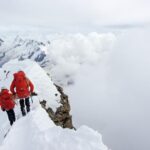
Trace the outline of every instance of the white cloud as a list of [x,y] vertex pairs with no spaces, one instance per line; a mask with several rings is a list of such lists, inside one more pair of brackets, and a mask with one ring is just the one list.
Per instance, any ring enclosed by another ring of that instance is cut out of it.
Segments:
[[60,80],[62,84],[63,83],[66,84],[70,78],[70,80],[74,79],[72,78],[78,71],[83,64],[96,64],[101,61],[101,58],[104,57],[105,53],[109,52],[112,48],[116,40],[116,36],[115,35],[111,33],[103,34],[94,33],[90,33],[86,35],[79,33],[81,34],[74,34],[62,35],[56,36],[52,41],[51,39],[51,44],[49,48],[49,59],[54,65],[51,70],[51,72],[55,81]]
[[115,47],[108,55],[109,55],[108,59],[103,59],[99,65],[93,67],[87,66],[82,68],[76,77],[75,86],[70,86],[67,90],[70,97],[74,122],[78,125],[85,123],[100,131],[103,135],[104,141],[109,148],[116,150],[133,150],[150,149],[149,140],[150,128],[149,130],[150,123],[149,116],[150,112],[149,108],[150,104],[150,96],[149,92],[150,88],[150,58],[149,60],[150,53],[149,49],[150,49],[149,41],[150,33],[149,29],[138,29],[134,30],[130,30],[126,31],[118,36]]
[[[105,33],[105,34],[93,32],[86,34],[79,33],[73,34],[55,34],[43,33],[42,30],[40,34],[38,31],[35,35],[30,32],[31,33],[20,34],[20,32],[16,32],[15,32],[6,31],[0,32],[1,36],[1,38],[5,41],[3,46],[1,46],[0,51],[6,51],[10,49],[10,47],[14,47],[19,44],[20,44],[20,38],[25,41],[24,43],[28,42],[29,39],[35,39],[36,41],[40,41],[44,43],[45,45],[41,45],[40,47],[42,51],[43,51],[48,55],[45,59],[45,61],[49,60],[49,62],[45,69],[53,76],[53,80],[58,83],[65,84],[65,85],[72,81],[75,74],[80,70],[81,66],[85,64],[89,64],[91,65],[96,64],[101,61],[102,58],[111,50],[115,43],[116,39],[116,35],[112,33]],[[13,56],[13,59],[22,55],[27,58],[34,50],[38,49],[38,46],[34,43],[28,47],[26,47],[26,44],[21,44],[23,45],[17,48],[13,49],[12,48],[12,52],[8,52],[7,51],[6,56],[11,59],[13,50],[16,52]],[[31,58],[33,59],[41,52],[37,53]],[[4,62],[7,61],[5,56],[5,58],[0,62]],[[18,35],[17,37],[16,39],[16,35]],[[15,40],[16,42],[13,41]],[[51,42],[46,42],[49,41]]]

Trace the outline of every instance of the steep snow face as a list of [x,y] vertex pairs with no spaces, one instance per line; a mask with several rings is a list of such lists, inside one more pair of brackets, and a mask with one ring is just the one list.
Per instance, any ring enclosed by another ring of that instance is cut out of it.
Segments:
[[55,126],[51,120],[49,118],[45,111],[39,106],[35,110],[31,112],[25,117],[20,119],[15,123],[6,137],[3,142],[2,146],[0,146],[1,150],[13,150],[48,150],[52,149],[53,150],[60,150],[58,149],[65,150],[108,150],[108,149],[102,142],[102,138],[100,134],[86,126],[81,127],[76,131],[68,129],[63,129],[60,127]]

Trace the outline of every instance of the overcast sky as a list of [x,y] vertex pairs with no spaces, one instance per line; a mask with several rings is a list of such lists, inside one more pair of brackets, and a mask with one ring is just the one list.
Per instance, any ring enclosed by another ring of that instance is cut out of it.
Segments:
[[29,25],[44,26],[48,26],[62,28],[72,28],[76,26],[76,28],[92,28],[97,27],[101,25],[105,25],[130,24],[135,24],[133,25],[140,24],[149,23],[150,19],[150,1],[148,0],[54,0],[0,0],[0,11],[1,25]]

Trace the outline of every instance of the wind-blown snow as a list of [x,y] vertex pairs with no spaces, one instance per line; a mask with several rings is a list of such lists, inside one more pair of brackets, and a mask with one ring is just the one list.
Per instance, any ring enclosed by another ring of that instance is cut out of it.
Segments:
[[2,150],[9,150],[11,146],[11,150],[42,150],[40,149],[47,150],[51,149],[54,150],[70,150],[68,149],[75,150],[108,150],[106,146],[102,143],[101,135],[93,130],[86,126],[81,127],[76,131],[68,129],[63,129],[60,127],[55,126],[51,120],[49,118],[46,112],[40,107],[38,107],[28,115],[25,117],[20,119],[14,124],[12,128],[3,142],[2,146],[0,148]]

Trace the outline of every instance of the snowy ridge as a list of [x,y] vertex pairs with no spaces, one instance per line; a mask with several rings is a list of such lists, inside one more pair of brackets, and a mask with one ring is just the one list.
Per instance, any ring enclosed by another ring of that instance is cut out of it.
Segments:
[[[0,150],[10,150],[10,146],[12,150],[50,150],[48,149],[57,150],[59,149],[66,150],[70,149],[75,150],[108,150],[106,146],[102,142],[102,138],[100,134],[86,126],[82,126],[76,131],[69,129],[63,129],[55,125],[49,117],[45,110],[41,108],[39,101],[44,99],[48,101],[48,106],[52,107],[54,111],[59,105],[59,96],[55,96],[55,93],[59,94],[52,82],[43,69],[36,63],[30,60],[20,61],[16,60],[12,60],[4,65],[0,70],[1,78],[1,86],[6,86],[8,89],[13,77],[13,73],[19,69],[23,69],[26,73],[28,77],[32,80],[35,86],[39,96],[34,98],[34,102],[32,105],[32,110],[26,117],[21,117],[20,113],[20,109],[18,104],[15,109],[16,116],[19,116],[19,118],[14,124],[4,139],[4,134],[1,131],[0,139],[1,141]],[[4,127],[8,128],[8,120],[6,114],[0,111],[1,118],[0,123],[0,128],[4,130]]]
[[69,150],[67,149],[76,150],[108,150],[106,146],[102,143],[101,136],[100,134],[89,128],[85,126],[80,127],[77,131],[72,130],[68,129],[63,129],[60,127],[55,126],[46,113],[41,107],[37,107],[37,108],[24,118],[22,118],[16,122],[7,136],[4,141],[1,147],[0,148],[2,150],[9,150],[11,146],[11,150],[42,150],[40,149],[47,150],[51,149],[54,150]]
[[[55,111],[57,107],[61,106],[60,105],[59,103],[60,99],[60,95],[50,78],[46,73],[37,63],[30,60],[20,61],[16,60],[13,60],[3,65],[4,66],[0,69],[1,79],[0,78],[1,82],[0,87],[4,86],[8,88],[8,90],[13,79],[13,75],[16,71],[20,70],[24,70],[24,71],[27,75],[30,80],[31,78],[31,80],[35,86],[35,90],[38,94],[38,99],[41,100],[45,100],[48,102],[48,106],[52,108]],[[57,96],[54,95],[57,94]]]
[[[37,63],[30,60],[19,61],[16,59],[4,64],[2,68],[0,68],[0,88],[4,86],[8,88],[8,90],[13,79],[13,75],[16,71],[20,70],[24,70],[28,77],[32,81],[35,86],[35,92],[39,93],[38,94],[38,97],[33,97],[34,104],[32,106],[34,109],[39,103],[39,101],[46,100],[47,102],[47,107],[48,107],[52,108],[54,112],[56,111],[57,107],[58,107],[62,104],[58,103],[60,102],[60,94],[57,90],[50,78],[46,73]],[[1,115],[0,124],[0,130],[1,134],[0,135],[0,144],[3,140],[3,137],[9,127],[9,123],[7,118],[6,113],[3,113],[0,108],[0,117]],[[20,117],[21,115],[20,108],[18,104],[18,100],[17,102],[16,100],[17,104],[15,108],[16,117]],[[57,95],[57,96],[54,95],[58,94]]]

